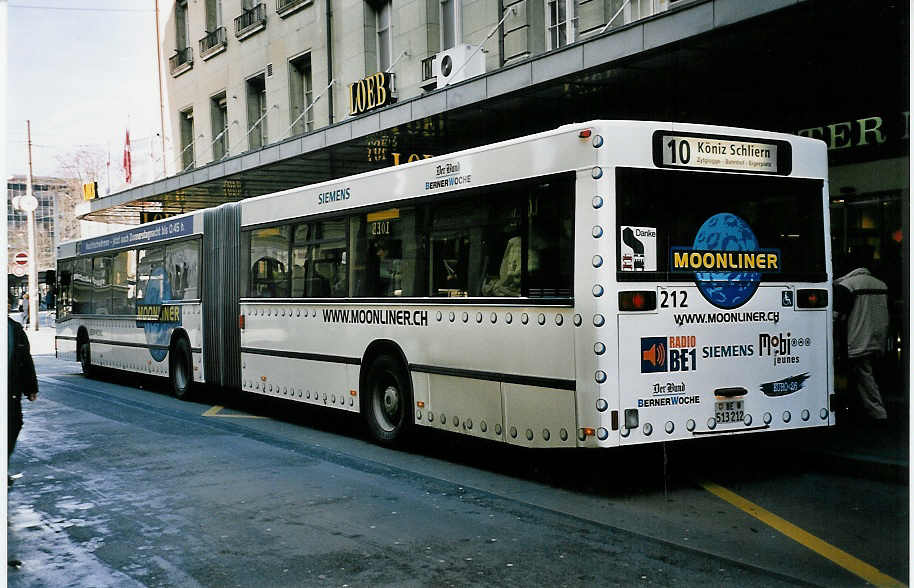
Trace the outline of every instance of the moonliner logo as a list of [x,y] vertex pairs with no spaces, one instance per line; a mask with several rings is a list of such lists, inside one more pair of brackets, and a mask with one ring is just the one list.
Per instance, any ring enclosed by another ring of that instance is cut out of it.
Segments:
[[709,218],[699,229],[691,247],[679,246],[670,248],[670,267],[672,272],[685,273],[694,273],[696,284],[704,298],[717,308],[732,309],[741,306],[751,299],[758,287],[763,273],[781,272],[781,255],[778,249],[760,249],[757,239],[746,221],[732,213],[719,213]]

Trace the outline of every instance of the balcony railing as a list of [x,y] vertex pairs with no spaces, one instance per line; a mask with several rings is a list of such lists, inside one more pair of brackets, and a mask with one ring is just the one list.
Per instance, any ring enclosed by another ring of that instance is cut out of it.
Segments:
[[169,60],[171,75],[176,76],[192,68],[193,60],[192,47],[187,47],[182,49],[176,49],[176,53]]
[[241,16],[235,18],[235,34],[238,39],[241,40],[265,28],[267,16],[265,4],[259,3],[252,8],[243,12]]
[[283,18],[308,5],[312,4],[313,0],[276,0],[276,11],[279,16]]
[[205,60],[225,50],[227,42],[226,27],[219,27],[212,32],[208,32],[206,36],[199,41],[200,51],[201,58]]
[[433,89],[437,81],[433,73],[433,63],[437,56],[433,55],[427,58],[426,58],[421,61],[421,75],[420,86],[425,89]]

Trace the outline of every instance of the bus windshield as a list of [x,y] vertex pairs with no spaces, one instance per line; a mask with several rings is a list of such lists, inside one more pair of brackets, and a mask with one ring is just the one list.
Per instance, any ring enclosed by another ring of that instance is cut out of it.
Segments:
[[[618,280],[623,281],[692,281],[694,275],[671,268],[672,252],[719,248],[702,243],[699,233],[703,226],[716,215],[735,216],[741,232],[727,245],[720,245],[721,250],[743,250],[778,251],[780,266],[778,270],[761,274],[762,281],[789,281],[822,282],[827,280],[824,238],[822,192],[823,184],[821,180],[700,172],[688,172],[634,168],[617,168],[617,241],[620,253],[617,260]],[[634,240],[632,230],[647,235],[649,259],[640,261],[641,268],[625,252],[631,252],[636,258],[644,240]],[[747,238],[738,245],[741,235]],[[755,243],[745,244],[754,237]]]

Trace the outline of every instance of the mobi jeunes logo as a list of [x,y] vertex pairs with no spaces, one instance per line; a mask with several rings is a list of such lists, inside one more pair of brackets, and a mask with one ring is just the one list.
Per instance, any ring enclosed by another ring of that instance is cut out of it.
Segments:
[[696,285],[706,300],[718,308],[727,309],[738,308],[747,302],[756,292],[763,273],[781,272],[781,255],[779,249],[763,249],[746,221],[732,213],[719,213],[707,219],[699,229],[691,247],[671,247],[671,271],[681,273],[694,273]]

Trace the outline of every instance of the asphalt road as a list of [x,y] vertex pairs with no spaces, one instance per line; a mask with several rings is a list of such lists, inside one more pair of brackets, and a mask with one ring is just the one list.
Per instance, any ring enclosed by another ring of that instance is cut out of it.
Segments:
[[89,380],[78,374],[78,365],[39,355],[40,400],[25,405],[25,426],[9,469],[22,474],[8,494],[8,558],[22,563],[8,566],[9,586],[399,586],[788,585],[857,586],[874,579],[908,581],[908,486],[828,473],[790,445],[803,440],[745,436],[726,442],[699,442],[614,452],[520,450],[437,433],[420,433],[404,451],[387,450],[367,442],[357,418],[283,403],[238,403],[211,396],[184,403],[165,395],[165,384],[132,376]]

